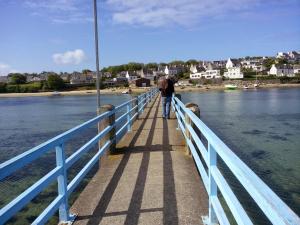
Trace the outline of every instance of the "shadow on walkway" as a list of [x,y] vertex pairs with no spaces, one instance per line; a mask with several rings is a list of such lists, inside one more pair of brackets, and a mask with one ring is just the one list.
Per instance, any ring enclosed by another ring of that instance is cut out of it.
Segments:
[[[161,114],[160,99],[158,96],[146,109],[143,116],[135,122],[132,132],[125,135],[122,140],[125,144],[118,148],[119,155],[121,158],[96,205],[90,211],[90,216],[87,212],[78,214],[75,224],[86,224],[90,225],[99,224],[122,224],[126,225],[149,224],[154,224],[177,225],[183,223],[179,223],[178,203],[176,195],[177,187],[181,190],[180,184],[175,184],[174,163],[174,157],[171,153],[178,149],[183,149],[182,143],[174,140],[178,137],[172,137],[176,131],[170,133],[169,129],[175,129],[176,125],[174,120],[165,120],[158,116]],[[183,177],[182,182],[190,182],[185,180],[184,170],[177,174],[179,178]],[[186,159],[183,158],[183,166],[186,167]],[[183,195],[182,199],[186,201],[187,197]],[[192,161],[190,158],[188,162],[192,166]],[[177,156],[180,162],[182,155]],[[188,166],[186,169],[191,170]],[[127,203],[124,199],[128,199]],[[172,139],[172,144],[169,140]],[[197,213],[200,217],[198,210]]]

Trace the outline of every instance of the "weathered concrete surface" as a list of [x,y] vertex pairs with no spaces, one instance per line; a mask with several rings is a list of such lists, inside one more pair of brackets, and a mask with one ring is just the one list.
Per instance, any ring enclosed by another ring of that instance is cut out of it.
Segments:
[[159,96],[155,101],[151,102],[137,121],[134,123],[132,132],[126,134],[117,146],[121,153],[117,155],[109,156],[105,160],[101,160],[102,163],[101,168],[86,187],[72,207],[71,211],[78,214],[75,224],[106,224],[117,225],[121,224],[130,225],[143,224],[147,225],[172,224],[202,224],[201,215],[207,215],[207,194],[197,172],[191,157],[186,155],[184,151],[184,141],[181,132],[176,130],[177,124],[176,119],[166,120],[162,119],[161,114],[161,101]]

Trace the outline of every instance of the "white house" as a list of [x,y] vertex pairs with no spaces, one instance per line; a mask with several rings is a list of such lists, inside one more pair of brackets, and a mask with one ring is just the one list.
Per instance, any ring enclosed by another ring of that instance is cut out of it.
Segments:
[[234,67],[234,65],[230,58],[228,58],[226,65],[226,69]]
[[293,68],[294,70],[294,74],[300,73],[300,65],[294,65]]
[[145,70],[144,72],[144,69],[142,69],[139,74],[140,74],[141,78],[145,78],[151,80],[149,81],[153,81],[155,76],[154,75],[152,71]]
[[128,82],[132,81],[137,79],[139,77],[137,75],[133,75],[132,73],[131,76],[127,70],[125,77],[127,78]]
[[165,75],[173,75],[171,76],[177,75],[181,70],[182,72],[182,69],[178,67],[170,67],[170,69],[167,65],[164,70]]
[[220,70],[214,70],[210,67],[211,68],[203,72],[198,72],[197,68],[196,67],[196,66],[191,65],[190,70],[191,71],[190,75],[190,79],[194,80],[199,79],[201,79],[203,76],[205,79],[220,78],[221,78],[220,74]]
[[109,72],[105,72],[101,75],[106,78],[111,78],[112,76],[113,75]]
[[235,66],[233,62],[232,62],[230,58],[229,58],[226,64],[226,66],[227,72],[224,73],[224,77],[226,77],[230,79],[242,79],[243,77],[243,73],[241,72],[241,68],[239,66]]
[[283,52],[278,52],[276,56],[276,58],[288,58],[288,54]]
[[221,78],[220,74],[220,70],[215,70],[211,69],[213,70],[207,70],[204,72],[204,76],[206,79],[217,78]]
[[169,75],[169,70],[167,65],[164,70],[164,73],[167,75]]
[[280,76],[284,76],[293,77],[295,76],[293,67],[291,66],[286,64],[282,65],[277,65],[273,64],[269,72],[270,75]]
[[196,66],[192,65],[191,64],[190,71],[190,72],[194,74],[198,72]]
[[198,72],[200,73],[196,72],[198,73],[191,73],[190,75],[190,79],[201,79],[203,75],[203,72]]
[[74,72],[71,76],[70,80],[70,84],[82,84],[93,83],[96,81],[92,78],[94,77],[90,74],[84,74],[76,72]]
[[226,77],[230,79],[242,79],[244,77],[240,67],[229,67],[228,69],[227,67],[227,72],[224,73],[224,77]]

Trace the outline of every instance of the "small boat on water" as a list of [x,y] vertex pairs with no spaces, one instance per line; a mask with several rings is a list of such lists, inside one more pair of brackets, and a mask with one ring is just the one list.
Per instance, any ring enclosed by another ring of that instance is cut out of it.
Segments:
[[244,85],[243,88],[245,89],[249,89],[249,86],[248,85]]
[[130,89],[126,90],[125,90],[120,93],[124,94],[131,94],[132,92],[132,90]]
[[55,92],[52,92],[52,96],[60,96],[61,94],[61,93],[57,91],[53,91]]
[[237,85],[230,84],[226,84],[228,85],[225,85],[225,88],[228,90],[233,90],[237,89]]
[[254,84],[254,88],[258,88],[259,86],[257,79],[257,71],[256,73],[256,79]]

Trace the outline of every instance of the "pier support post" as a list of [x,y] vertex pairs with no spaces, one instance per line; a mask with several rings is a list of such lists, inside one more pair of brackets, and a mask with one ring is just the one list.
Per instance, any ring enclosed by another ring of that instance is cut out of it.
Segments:
[[212,199],[217,196],[217,185],[213,177],[211,172],[211,168],[217,165],[217,155],[215,150],[211,144],[209,142],[208,147],[208,155],[209,163],[208,167],[209,183],[209,188],[208,192],[209,196],[209,211],[208,220],[209,224],[218,224],[218,222],[216,214],[212,204]]
[[[188,103],[184,106],[186,106],[186,108],[190,109],[196,116],[200,118],[200,109],[198,105],[194,103]],[[186,113],[185,118],[185,120],[186,124],[192,126],[194,130],[195,126],[192,122],[188,115]],[[185,130],[187,138],[190,140],[192,139],[192,137],[188,129],[186,127],[186,130]],[[191,152],[189,148],[187,142],[186,144],[186,154],[191,155]]]
[[141,113],[145,112],[144,111],[145,98],[147,98],[145,96],[147,95],[145,93],[140,96],[141,98],[140,97],[141,101]]
[[[177,98],[181,101],[181,94],[174,94],[173,96]],[[177,128],[175,129],[180,130],[180,126],[178,120],[177,121]],[[176,108],[176,103],[175,103],[174,108],[174,110],[175,114],[177,109]]]
[[[111,154],[115,153],[116,145],[116,130],[114,126],[111,131],[100,140],[99,144],[99,148],[102,147],[109,139],[112,142],[109,148],[109,154]],[[113,126],[115,123],[115,113],[113,113],[113,114],[99,122],[98,125],[98,132],[100,132],[106,128],[108,126]],[[115,106],[109,104],[101,106],[98,110],[98,115],[108,111],[113,111],[115,110]]]
[[127,123],[128,123],[127,127],[127,131],[130,132],[131,130],[131,113],[132,115],[131,110],[131,103],[132,105],[131,101],[127,106],[127,114],[128,112],[127,117]]
[[137,96],[135,100],[136,111],[135,112],[137,115],[135,120],[138,120],[139,118],[139,104],[138,106],[139,102],[139,96]]

